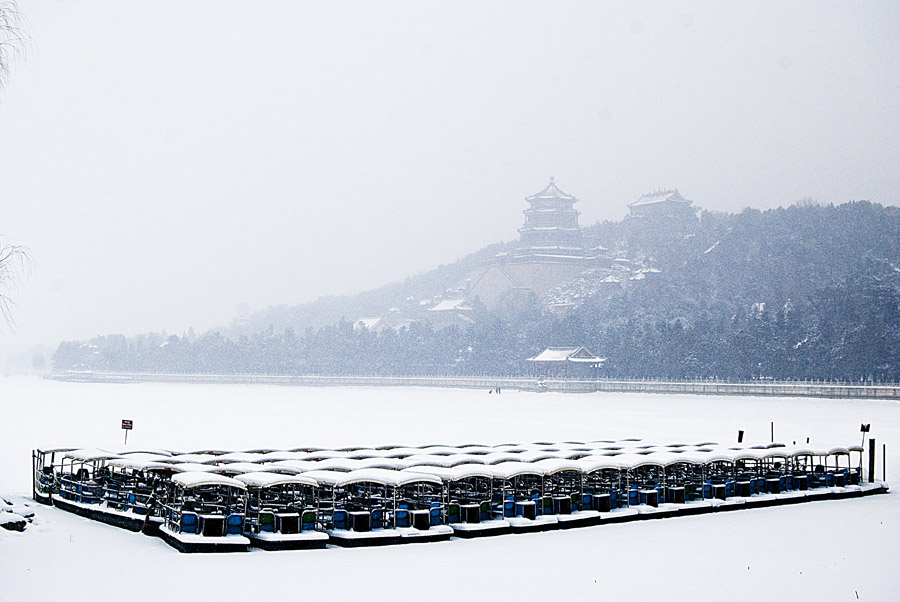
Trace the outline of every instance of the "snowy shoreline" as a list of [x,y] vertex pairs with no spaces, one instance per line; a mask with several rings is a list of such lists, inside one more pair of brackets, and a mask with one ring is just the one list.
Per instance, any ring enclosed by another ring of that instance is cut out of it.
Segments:
[[508,378],[494,377],[398,377],[356,376],[307,376],[240,374],[183,374],[70,371],[46,375],[47,379],[68,382],[99,383],[116,383],[120,384],[143,382],[191,384],[245,384],[322,387],[352,386],[357,387],[415,387],[500,390],[505,389],[533,392],[591,393],[602,392],[704,395],[800,397],[851,399],[883,399],[900,400],[900,383],[883,384],[815,381],[757,381],[745,382],[607,379],[580,380],[527,377]]

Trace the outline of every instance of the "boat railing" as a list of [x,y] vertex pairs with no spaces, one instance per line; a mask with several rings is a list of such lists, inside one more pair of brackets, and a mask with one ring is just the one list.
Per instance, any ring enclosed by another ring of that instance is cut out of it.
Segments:
[[81,503],[90,504],[96,504],[102,502],[104,498],[104,485],[102,481],[97,481],[83,474],[80,470],[78,473],[63,473],[60,477],[60,487],[59,494],[65,499]]

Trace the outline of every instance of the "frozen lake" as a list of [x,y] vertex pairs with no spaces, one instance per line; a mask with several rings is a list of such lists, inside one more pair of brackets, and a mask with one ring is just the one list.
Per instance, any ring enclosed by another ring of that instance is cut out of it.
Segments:
[[[859,500],[834,501],[535,534],[377,549],[265,552],[226,556],[180,555],[161,541],[91,522],[51,508],[38,507],[35,523],[23,534],[0,531],[0,589],[8,600],[95,600],[100,590],[128,600],[225,600],[248,596],[326,599],[457,600],[461,598],[673,600],[877,600],[896,599],[900,590],[900,507],[893,493]],[[33,447],[66,445],[120,449],[123,443],[122,418],[134,421],[127,448],[160,447],[187,451],[207,447],[233,449],[400,444],[455,444],[641,438],[659,442],[736,442],[737,430],[745,430],[744,442],[769,442],[771,421],[779,441],[852,444],[860,442],[859,423],[873,423],[870,435],[878,440],[878,476],[881,472],[881,443],[887,443],[887,482],[897,484],[900,467],[900,403],[886,401],[650,395],[600,393],[579,395],[408,388],[322,388],[222,385],[133,384],[74,384],[26,378],[0,378],[0,492],[23,498],[30,495],[30,452]]]

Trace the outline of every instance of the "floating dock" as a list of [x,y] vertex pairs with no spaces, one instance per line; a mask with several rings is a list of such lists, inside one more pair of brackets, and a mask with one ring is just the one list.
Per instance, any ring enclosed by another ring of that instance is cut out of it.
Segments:
[[310,448],[238,451],[107,450],[59,448],[33,451],[34,500],[104,523],[160,537],[181,552],[226,552],[247,550],[250,546],[270,550],[391,545],[553,530],[817,501],[855,498],[888,491],[887,483],[864,480],[862,446],[789,446],[777,443],[749,446],[724,446],[713,442],[656,444],[637,439],[514,444],[324,449]]

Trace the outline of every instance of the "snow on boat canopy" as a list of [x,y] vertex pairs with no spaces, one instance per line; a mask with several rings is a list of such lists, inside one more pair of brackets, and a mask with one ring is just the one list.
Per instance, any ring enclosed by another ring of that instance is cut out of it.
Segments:
[[330,450],[309,447],[280,450],[265,448],[250,451],[133,449],[114,452],[100,449],[61,447],[33,450],[33,499],[105,523],[159,537],[182,552],[240,551],[252,546],[268,550],[397,544],[567,528],[821,500],[850,498],[888,491],[888,485],[869,474],[863,479],[863,447],[858,445],[785,445],[780,443],[728,446],[709,441],[695,443],[655,443],[633,438],[617,440],[448,445],[357,447]]

